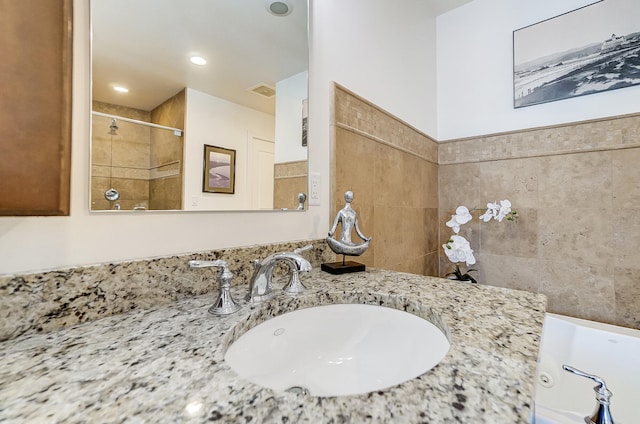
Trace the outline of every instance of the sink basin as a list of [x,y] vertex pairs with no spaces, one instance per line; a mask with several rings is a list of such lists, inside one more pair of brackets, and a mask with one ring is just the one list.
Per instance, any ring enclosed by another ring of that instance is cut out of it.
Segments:
[[417,377],[434,367],[444,358],[450,347],[449,341],[440,329],[427,320],[406,312],[382,306],[357,304],[332,304],[297,310],[270,319],[252,328],[230,345],[225,355],[225,362],[241,376],[257,384],[277,390],[301,391],[316,396],[336,396],[360,394],[387,388]]

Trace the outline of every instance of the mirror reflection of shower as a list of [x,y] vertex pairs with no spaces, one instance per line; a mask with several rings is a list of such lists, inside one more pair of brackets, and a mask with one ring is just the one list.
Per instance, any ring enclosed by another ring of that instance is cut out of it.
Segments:
[[108,113],[92,111],[91,164],[91,210],[161,210],[182,208],[182,189],[183,133],[181,129],[164,126]]

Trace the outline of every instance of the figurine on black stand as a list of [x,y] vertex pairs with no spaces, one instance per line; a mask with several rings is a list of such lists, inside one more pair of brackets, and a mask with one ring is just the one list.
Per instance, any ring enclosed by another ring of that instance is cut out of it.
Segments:
[[[359,227],[358,222],[357,213],[350,207],[354,196],[352,191],[347,191],[344,196],[346,203],[345,207],[338,212],[333,225],[328,234],[326,241],[333,252],[343,255],[342,262],[328,263],[321,264],[321,269],[332,274],[339,274],[362,271],[365,271],[365,265],[357,262],[349,261],[345,261],[345,256],[360,256],[368,249],[372,238],[364,236]],[[354,228],[356,233],[364,242],[354,243],[351,239],[351,233]],[[339,223],[342,227],[340,241],[333,238]]]

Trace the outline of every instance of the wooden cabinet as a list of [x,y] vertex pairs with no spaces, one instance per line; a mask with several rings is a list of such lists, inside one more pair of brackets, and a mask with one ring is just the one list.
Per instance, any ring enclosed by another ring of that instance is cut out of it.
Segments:
[[69,215],[70,189],[71,117],[72,35],[72,0],[0,0],[0,51],[2,55],[0,62],[0,215],[9,216],[44,215]]

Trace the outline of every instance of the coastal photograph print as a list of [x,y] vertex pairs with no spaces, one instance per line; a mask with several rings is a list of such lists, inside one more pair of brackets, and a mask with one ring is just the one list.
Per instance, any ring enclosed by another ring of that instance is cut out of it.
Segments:
[[220,147],[204,145],[204,159],[203,192],[233,194],[235,187],[235,157],[236,151],[231,149],[227,149]]
[[640,0],[602,0],[564,14],[514,31],[513,42],[514,108],[522,107],[623,88],[640,84]]

